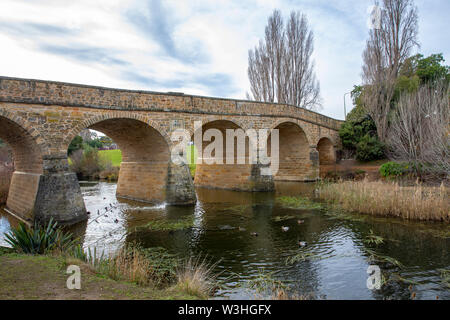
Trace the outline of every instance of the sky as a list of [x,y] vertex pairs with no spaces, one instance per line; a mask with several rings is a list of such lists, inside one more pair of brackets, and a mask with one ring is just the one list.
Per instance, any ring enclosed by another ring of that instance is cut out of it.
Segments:
[[[344,94],[352,90],[353,86],[361,82],[362,54],[368,34],[368,7],[374,4],[372,0],[176,0],[144,0],[128,1],[106,0],[79,0],[75,1],[51,0],[0,0],[0,75],[4,76],[59,81],[128,89],[181,92],[188,94],[243,99],[250,90],[247,74],[248,50],[253,48],[264,35],[264,29],[268,19],[274,9],[279,9],[286,18],[293,9],[306,14],[314,36],[314,51],[315,71],[320,84],[323,103],[321,113],[339,119],[344,119]],[[419,40],[422,47],[417,51],[426,55],[433,53],[442,53],[450,65],[449,16],[450,0],[415,0],[419,13]],[[347,112],[351,107],[351,98],[347,95]]]

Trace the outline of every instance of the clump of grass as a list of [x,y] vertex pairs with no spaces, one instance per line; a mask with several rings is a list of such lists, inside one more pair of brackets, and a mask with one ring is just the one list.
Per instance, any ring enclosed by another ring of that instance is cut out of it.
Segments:
[[364,242],[368,244],[373,244],[378,245],[384,243],[384,241],[383,237],[379,236],[374,234],[373,230],[370,230],[369,234],[365,237]]
[[315,299],[313,295],[307,295],[291,294],[285,289],[279,288],[274,292],[270,298],[270,300],[313,300]]
[[277,203],[281,205],[282,207],[292,209],[303,209],[307,210],[322,209],[322,204],[313,201],[305,197],[298,197],[282,196],[284,197],[279,197],[276,199]]
[[155,231],[173,231],[186,229],[191,228],[194,226],[194,217],[190,216],[177,220],[154,220],[147,223],[144,227],[150,230]]
[[18,227],[11,229],[12,230],[5,235],[5,240],[15,251],[27,254],[31,254],[35,255],[40,254],[45,254],[54,251],[64,252],[74,246],[76,242],[71,233],[64,232],[58,225],[58,223],[51,218],[49,222],[46,226],[41,225],[36,221],[32,227],[27,227],[24,223],[20,223]]
[[145,249],[136,244],[128,244],[123,247],[114,255],[110,257],[106,257],[103,252],[99,255],[95,247],[92,251],[89,247],[86,252],[79,246],[75,247],[70,256],[87,263],[95,272],[115,280],[121,280],[134,283],[143,286],[152,286],[159,287],[171,284],[176,281],[176,269],[178,265],[178,260],[175,256],[170,254],[164,248],[155,248]]
[[213,270],[217,263],[209,263],[206,259],[206,257],[202,258],[200,256],[196,258],[189,258],[177,268],[177,287],[187,293],[187,294],[196,296],[200,298],[207,298],[212,294],[217,286],[217,275],[213,271]]
[[311,252],[301,252],[293,256],[287,258],[285,262],[286,265],[291,265],[300,262],[314,260],[318,260],[322,259],[320,256]]
[[401,187],[397,182],[383,182],[379,181],[371,182],[367,180],[361,181],[343,181],[336,183],[318,184],[318,197],[323,200],[336,205],[341,209],[348,211],[374,215],[398,217],[406,219],[444,221],[450,222],[450,203],[448,193],[448,189],[443,184],[439,187],[424,187],[420,184],[410,187]]
[[272,294],[280,290],[286,290],[288,286],[280,280],[274,278],[276,271],[268,272],[261,268],[258,272],[257,276],[247,282],[247,287],[254,290],[259,294],[268,294],[266,293]]
[[369,257],[369,261],[372,262],[385,263],[389,263],[401,269],[404,268],[403,264],[399,261],[394,258],[376,253],[375,251],[367,248],[364,250]]

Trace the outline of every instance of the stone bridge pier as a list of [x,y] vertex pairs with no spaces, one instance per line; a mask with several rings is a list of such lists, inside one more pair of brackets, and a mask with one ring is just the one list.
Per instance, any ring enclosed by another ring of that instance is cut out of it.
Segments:
[[[0,77],[0,138],[12,147],[15,166],[5,210],[29,223],[36,221],[47,222],[52,218],[63,224],[72,224],[88,218],[76,174],[70,171],[67,155],[69,144],[82,130],[89,129],[100,131],[115,141],[122,152],[122,160],[117,187],[117,197],[146,202],[164,202],[170,205],[193,205],[197,202],[194,186],[199,187],[235,190],[253,192],[274,191],[274,181],[312,181],[318,179],[321,166],[333,164],[336,158],[335,153],[340,144],[338,133],[341,122],[312,111],[288,105],[186,95],[179,93],[164,93],[124,90],[47,81]],[[178,143],[172,140],[172,132],[183,128],[190,136],[195,146],[204,150],[214,143],[222,143],[224,162],[209,161],[212,154],[199,153],[195,177],[191,177],[188,165],[173,162],[171,155]],[[272,135],[268,135],[266,147],[254,146],[252,140],[244,136],[245,152],[238,152],[237,147],[239,136],[227,136],[229,132],[247,132],[251,129],[277,130],[279,146],[272,150]],[[251,160],[256,156],[250,152],[255,147],[270,156],[278,154],[277,170],[263,176],[261,169],[267,169],[268,165],[256,164]],[[214,141],[207,135],[210,130],[226,137],[222,142]]]

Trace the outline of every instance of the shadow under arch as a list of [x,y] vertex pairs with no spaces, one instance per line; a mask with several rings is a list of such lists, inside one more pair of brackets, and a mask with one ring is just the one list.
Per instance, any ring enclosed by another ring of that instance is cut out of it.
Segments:
[[[225,119],[217,119],[202,124],[201,128],[196,128],[191,138],[197,152],[196,159],[196,167],[194,181],[196,186],[208,188],[219,189],[256,192],[274,190],[272,177],[262,176],[255,159],[257,159],[257,150],[253,148],[252,141],[246,133],[245,129],[233,121]],[[213,144],[218,147],[222,148],[222,152],[218,152],[217,148],[212,148]],[[217,135],[221,136],[222,142],[216,141]],[[205,142],[205,133],[210,133],[212,137],[207,137]]]
[[[286,121],[279,123],[277,123],[273,129],[279,130],[279,139],[278,170],[274,177],[274,181],[309,181],[317,179],[317,167],[314,161],[314,157],[311,155],[310,144],[306,133],[299,124],[291,121]],[[272,155],[272,135],[269,135],[267,146],[269,157],[276,156],[277,155]]]
[[336,152],[333,143],[331,139],[327,137],[322,137],[318,142],[317,146],[317,150],[319,154],[320,176],[323,176],[327,172],[333,169],[336,163]]
[[35,139],[25,128],[14,121],[0,114],[0,139],[4,140],[11,148],[13,154],[14,172],[11,179],[6,205],[8,211],[19,218],[28,222],[32,222],[34,218],[35,204],[40,182],[40,178],[44,171],[42,151]]
[[122,153],[122,162],[120,166],[119,179],[117,185],[117,197],[146,202],[164,202],[166,199],[166,192],[170,159],[170,150],[167,141],[159,131],[140,119],[121,117],[110,117],[104,118],[100,117],[89,120],[85,123],[86,127],[78,126],[76,131],[72,132],[72,138],[76,136],[81,130],[88,129],[99,131],[111,138],[118,146]]

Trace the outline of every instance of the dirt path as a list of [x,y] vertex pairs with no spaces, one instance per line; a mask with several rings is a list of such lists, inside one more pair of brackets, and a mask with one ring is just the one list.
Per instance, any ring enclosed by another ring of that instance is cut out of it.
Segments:
[[162,290],[150,288],[145,288],[129,283],[121,282],[103,278],[95,274],[86,266],[81,266],[81,290],[69,290],[66,286],[66,282],[69,275],[65,274],[66,264],[63,258],[59,258],[46,256],[39,256],[8,254],[0,255],[0,300],[45,299],[69,300],[118,299],[166,299],[170,300],[175,299],[195,299],[191,296],[187,296],[173,288]]

